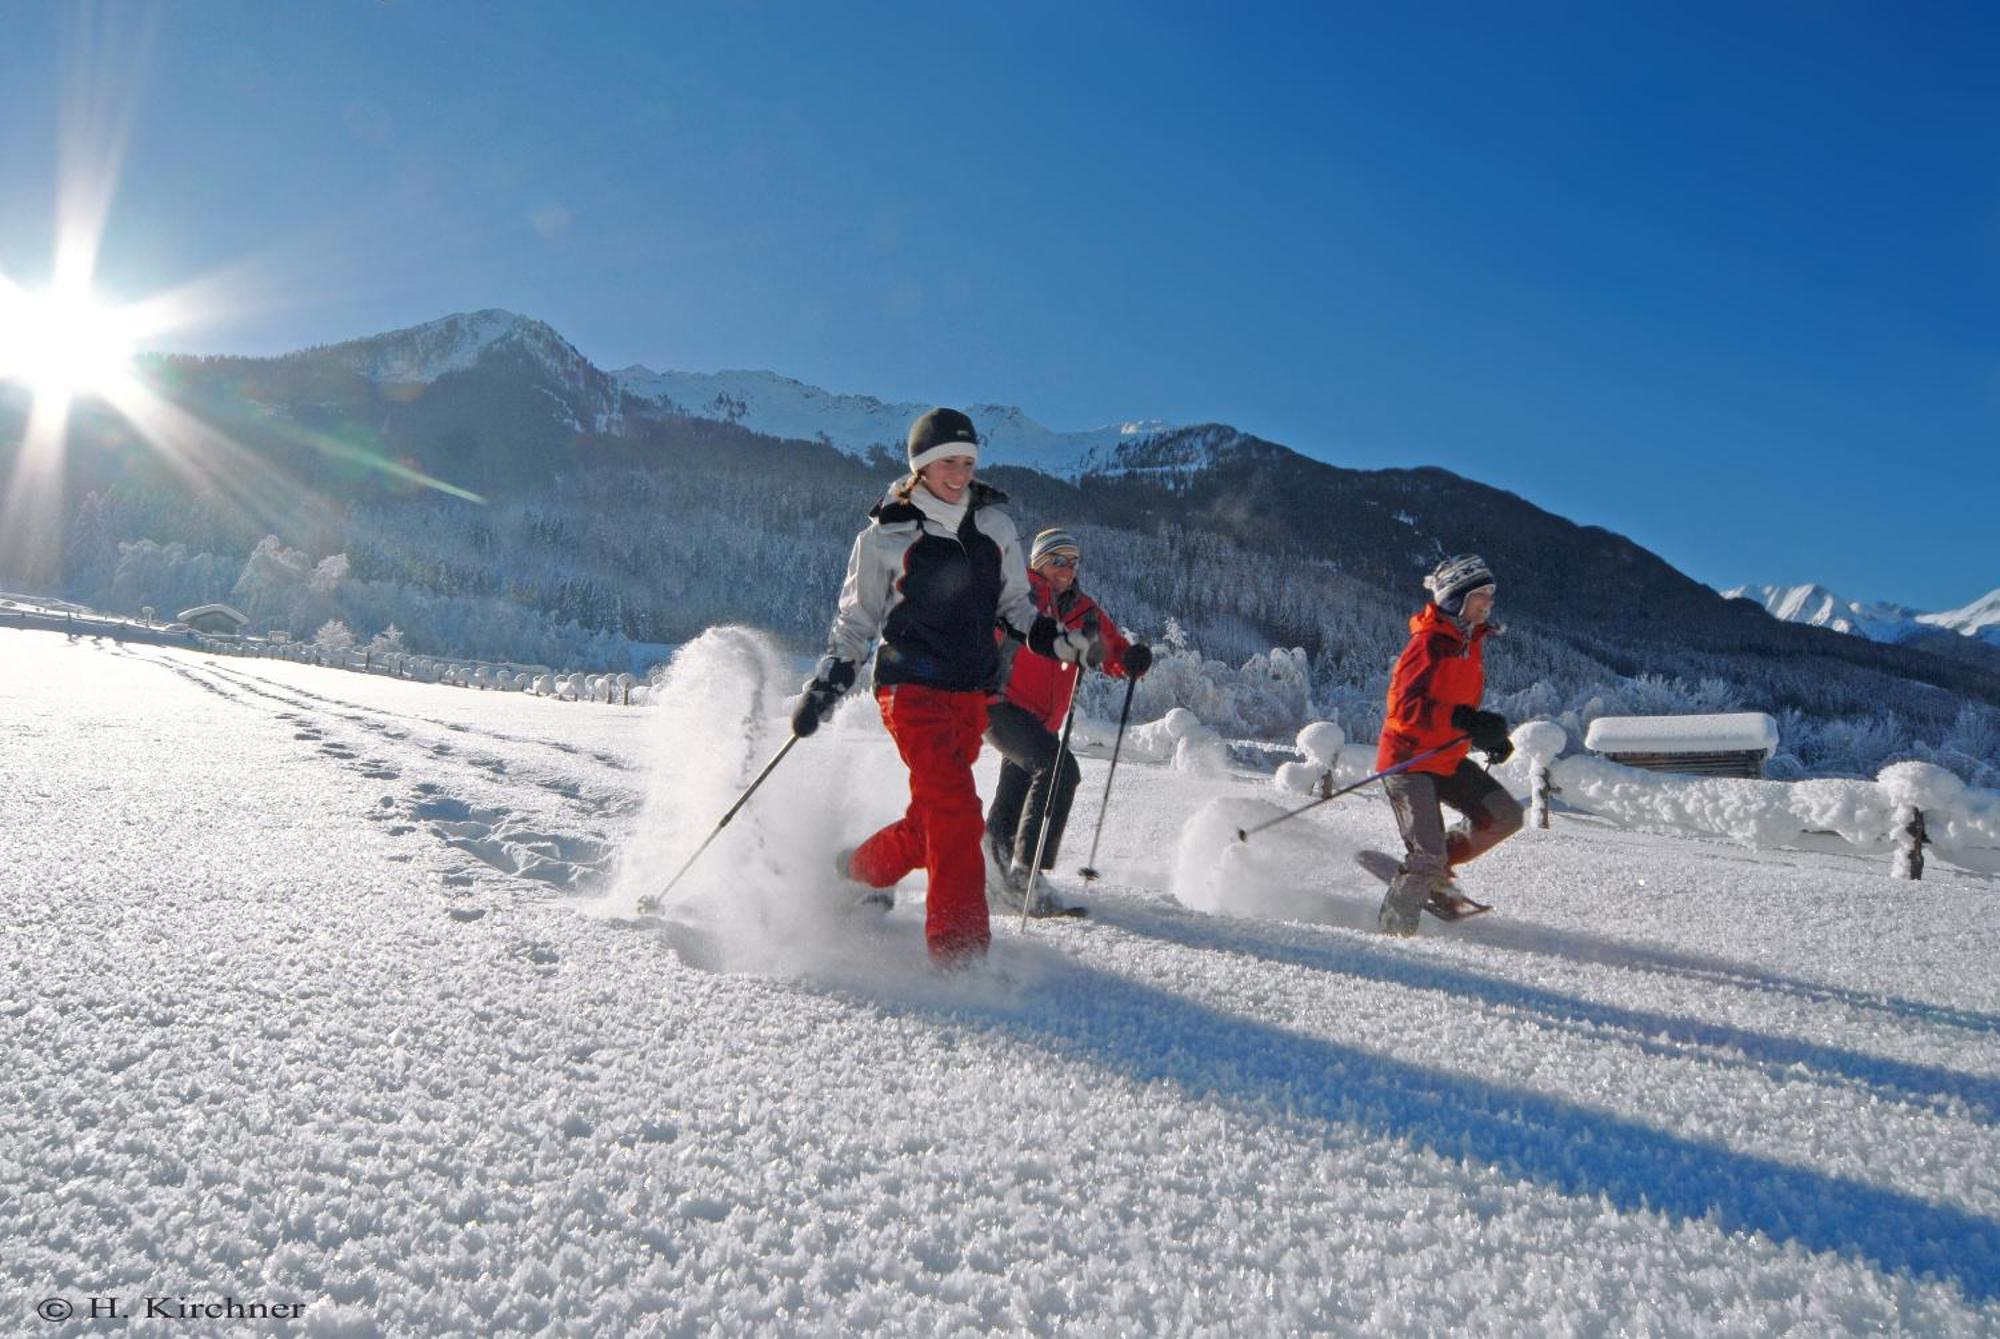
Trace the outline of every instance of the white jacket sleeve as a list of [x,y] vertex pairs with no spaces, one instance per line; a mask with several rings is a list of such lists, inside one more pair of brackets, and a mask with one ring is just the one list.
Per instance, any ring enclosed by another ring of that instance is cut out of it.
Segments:
[[1024,555],[1013,521],[1002,512],[992,516],[991,536],[1000,549],[1002,586],[997,608],[998,619],[1010,634],[1019,640],[1026,641],[1039,612],[1034,603]]
[[857,536],[842,585],[837,611],[829,632],[828,653],[859,668],[868,657],[886,619],[895,573],[881,560],[870,541],[876,530],[872,525]]

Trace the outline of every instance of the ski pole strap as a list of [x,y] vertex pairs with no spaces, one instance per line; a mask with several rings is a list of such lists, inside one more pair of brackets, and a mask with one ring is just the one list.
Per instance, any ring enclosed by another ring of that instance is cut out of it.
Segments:
[[1298,808],[1246,829],[1237,829],[1237,840],[1246,842],[1249,836],[1263,831],[1386,777],[1404,771],[1418,763],[1442,753],[1470,739],[1470,734],[1462,734],[1430,750],[1421,753]]

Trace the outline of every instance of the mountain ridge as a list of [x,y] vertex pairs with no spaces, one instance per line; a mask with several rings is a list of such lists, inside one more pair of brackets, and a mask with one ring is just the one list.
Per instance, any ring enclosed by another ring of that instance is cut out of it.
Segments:
[[1758,605],[1779,620],[1820,627],[1878,642],[1907,643],[1941,632],[1954,633],[2000,647],[2000,587],[1957,609],[1929,613],[1891,602],[1862,602],[1848,599],[1816,582],[1792,586],[1766,585],[1741,585],[1722,590],[1723,598],[1745,600]]

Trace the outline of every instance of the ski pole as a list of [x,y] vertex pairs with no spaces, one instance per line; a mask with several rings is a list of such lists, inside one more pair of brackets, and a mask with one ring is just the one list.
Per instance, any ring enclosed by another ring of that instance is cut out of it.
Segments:
[[1237,840],[1247,842],[1248,837],[1368,785],[1373,782],[1403,771],[1422,761],[1435,756],[1470,739],[1470,734],[1461,734],[1432,749],[1371,775],[1298,808],[1249,828],[1237,830]]
[[687,859],[666,885],[657,892],[642,898],[636,908],[642,913],[649,913],[660,906],[701,855],[744,806],[802,736],[794,733],[767,763],[716,824],[705,839]]
[[1042,851],[1048,850],[1048,820],[1056,811],[1056,787],[1062,783],[1062,760],[1070,749],[1070,726],[1076,723],[1076,690],[1084,685],[1084,668],[1076,665],[1076,681],[1070,684],[1070,708],[1062,714],[1062,739],[1056,740],[1056,755],[1048,760],[1048,795],[1042,799],[1042,830],[1034,835],[1034,863],[1028,866],[1028,890],[1020,895],[1020,928],[1028,930],[1028,907],[1034,906],[1034,881],[1042,876]]
[[1114,744],[1114,749],[1107,775],[1105,790],[1087,863],[1079,871],[1088,884],[1101,876],[1094,865],[1111,791],[1111,787],[1132,705],[1138,676],[1127,675],[1127,685]]

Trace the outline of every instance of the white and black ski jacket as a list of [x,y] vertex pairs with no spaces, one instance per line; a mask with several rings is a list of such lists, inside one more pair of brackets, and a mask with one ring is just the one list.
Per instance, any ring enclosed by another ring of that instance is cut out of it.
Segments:
[[954,534],[907,499],[889,493],[870,512],[871,522],[855,540],[829,639],[829,656],[859,666],[877,637],[882,639],[873,677],[877,686],[911,683],[952,691],[999,691],[1003,666],[994,632],[996,627],[1046,653],[1057,630],[1034,606],[1019,538],[1013,521],[1000,507],[1007,495],[980,481],[972,482],[963,520]]

